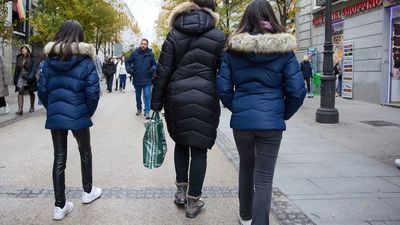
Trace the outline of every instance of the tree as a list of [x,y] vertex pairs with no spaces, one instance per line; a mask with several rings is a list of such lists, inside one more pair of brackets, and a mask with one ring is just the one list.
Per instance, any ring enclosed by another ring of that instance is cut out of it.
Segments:
[[69,19],[74,19],[80,22],[84,30],[86,40],[95,44],[96,52],[97,54],[102,44],[103,45],[106,43],[118,43],[120,40],[120,32],[128,26],[136,32],[141,32],[136,22],[129,19],[126,14],[122,12],[120,3],[115,0],[111,0],[107,2],[100,0],[71,0],[67,1],[61,0],[43,0],[43,4],[38,11],[33,14],[32,25],[36,34],[32,37],[32,41],[38,42],[43,44],[52,39],[64,20]]
[[158,61],[159,57],[161,53],[161,51],[160,47],[157,43],[153,42],[151,43],[151,47],[153,51],[154,56],[156,61]]
[[293,20],[294,20],[298,12],[300,12],[301,7],[298,7],[298,4],[300,0],[272,0],[276,3],[276,7],[280,17],[280,21],[282,26],[286,27],[288,19]]
[[175,7],[183,2],[185,2],[185,0],[165,0],[161,8],[161,10],[157,21],[156,22],[157,25],[156,30],[156,34],[159,40],[163,40],[167,35],[170,29],[168,22],[169,17],[172,11]]
[[218,12],[220,15],[220,20],[219,27],[226,35],[230,35],[238,26],[242,17],[244,11],[246,6],[252,0],[222,0],[219,9],[218,7]]
[[9,1],[4,0],[0,0],[0,36],[3,40],[8,40],[12,38],[13,31],[13,27],[9,20],[8,19],[8,9],[7,2]]

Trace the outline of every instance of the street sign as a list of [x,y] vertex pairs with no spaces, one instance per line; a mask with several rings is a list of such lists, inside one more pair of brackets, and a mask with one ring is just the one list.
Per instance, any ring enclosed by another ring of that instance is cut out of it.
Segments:
[[343,41],[344,57],[343,56],[342,74],[342,97],[345,98],[353,98],[353,40]]

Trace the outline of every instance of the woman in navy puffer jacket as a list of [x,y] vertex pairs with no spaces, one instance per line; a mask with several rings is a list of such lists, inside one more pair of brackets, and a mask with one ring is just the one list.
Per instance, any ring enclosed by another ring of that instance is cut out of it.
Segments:
[[306,91],[302,74],[295,56],[296,40],[292,35],[285,33],[285,29],[279,25],[271,6],[266,0],[253,0],[246,9],[237,33],[232,36],[228,42],[227,50],[217,78],[217,92],[223,104],[232,111],[231,124],[240,158],[239,189],[240,215],[239,219],[242,224],[264,225],[268,224],[268,217],[270,209],[272,188],[272,180],[283,131],[287,128],[284,121],[290,119],[303,103]]
[[71,202],[67,202],[65,196],[65,176],[64,171],[66,166],[67,150],[67,139],[68,131],[71,130],[74,136],[77,141],[81,159],[81,166],[83,189],[82,199],[83,203],[89,203],[101,196],[101,189],[92,186],[92,159],[89,128],[93,125],[91,118],[96,110],[99,99],[99,80],[94,61],[95,53],[92,46],[83,42],[84,38],[83,30],[79,22],[72,20],[67,20],[62,26],[56,35],[55,42],[48,43],[44,49],[44,53],[49,57],[44,61],[42,72],[39,79],[39,97],[47,111],[47,118],[45,127],[51,131],[54,148],[53,183],[55,198],[55,205],[53,219],[58,220],[63,219],[65,215],[72,211],[73,205]]

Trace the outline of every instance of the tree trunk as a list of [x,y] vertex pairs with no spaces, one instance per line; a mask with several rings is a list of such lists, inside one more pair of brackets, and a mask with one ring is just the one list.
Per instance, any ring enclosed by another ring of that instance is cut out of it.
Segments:
[[224,5],[225,3],[226,9],[227,9],[225,13],[226,19],[226,25],[228,33],[229,35],[230,33],[230,15],[229,11],[231,10],[230,8],[231,6],[229,4],[229,0],[224,0]]
[[286,28],[287,14],[287,7],[285,3],[282,7],[281,21],[281,25]]

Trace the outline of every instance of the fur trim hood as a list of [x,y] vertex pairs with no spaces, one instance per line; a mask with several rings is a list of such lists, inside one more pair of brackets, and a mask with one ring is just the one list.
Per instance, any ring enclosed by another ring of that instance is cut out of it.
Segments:
[[184,2],[173,9],[169,17],[168,22],[168,23],[171,29],[172,28],[174,27],[175,20],[182,14],[190,12],[196,10],[203,10],[210,14],[214,19],[215,25],[219,23],[220,17],[218,13],[214,12],[210,9],[209,8],[201,7],[196,4],[192,2]]
[[242,33],[234,35],[229,39],[228,44],[228,50],[231,50],[235,52],[252,53],[262,54],[273,53],[284,53],[293,51],[297,49],[297,45],[296,38],[292,35],[288,33],[282,33],[272,34],[268,33],[266,34],[262,34],[252,35],[248,33]]
[[[86,55],[93,59],[95,58],[96,54],[93,46],[87,43],[82,42],[78,43],[74,42],[71,46],[73,55],[74,54]],[[55,44],[55,42],[50,42],[46,44],[43,51],[45,55],[48,55]],[[60,43],[55,46],[55,52],[57,53],[60,51],[61,43]]]

